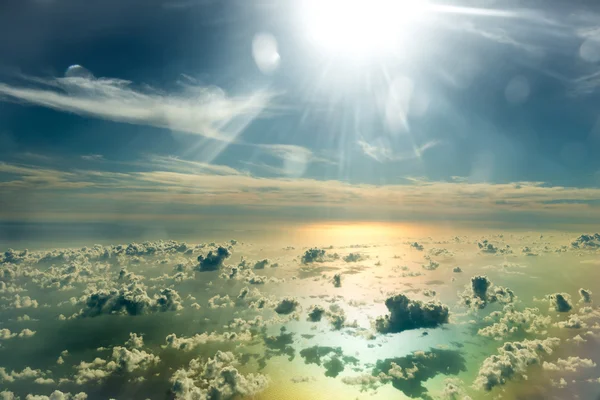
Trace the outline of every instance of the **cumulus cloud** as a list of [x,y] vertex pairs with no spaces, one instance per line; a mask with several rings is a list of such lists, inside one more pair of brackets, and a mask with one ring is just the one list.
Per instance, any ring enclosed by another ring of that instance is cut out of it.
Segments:
[[462,304],[473,309],[484,309],[488,304],[497,302],[503,304],[512,303],[516,297],[510,289],[499,286],[495,286],[486,276],[474,276],[463,292],[459,294],[461,304]]
[[[0,279],[7,275],[40,301],[39,310],[24,310],[33,317],[28,323],[16,321],[23,311],[13,310],[0,334],[8,340],[2,344],[7,349],[17,341],[21,327],[15,331],[14,325],[30,326],[41,334],[43,325],[33,321],[47,314],[57,324],[68,330],[71,325],[92,324],[101,330],[109,327],[99,320],[85,322],[81,319],[58,321],[54,318],[60,313],[70,315],[82,307],[81,317],[111,314],[148,315],[138,318],[106,317],[105,324],[120,324],[116,337],[132,332],[125,343],[115,347],[107,338],[100,354],[74,359],[81,352],[74,346],[70,358],[61,355],[62,364],[56,365],[58,354],[72,342],[63,343],[49,354],[50,367],[39,365],[40,374],[21,384],[89,384],[117,382],[139,382],[147,378],[149,387],[155,387],[158,372],[188,370],[189,359],[203,353],[200,365],[217,350],[236,349],[239,363],[233,366],[241,374],[275,366],[267,362],[271,357],[299,355],[301,349],[315,345],[338,346],[318,339],[329,329],[344,331],[326,333],[330,340],[344,337],[360,347],[388,351],[386,342],[396,341],[390,336],[377,338],[375,331],[347,322],[358,311],[367,312],[363,322],[372,317],[368,293],[362,290],[373,282],[363,278],[374,275],[381,282],[380,295],[400,286],[405,293],[412,291],[419,296],[434,296],[434,290],[426,289],[412,278],[399,282],[390,280],[411,269],[394,268],[388,273],[365,265],[366,273],[360,267],[357,274],[341,260],[333,265],[308,265],[299,267],[317,271],[313,279],[289,279],[298,270],[290,262],[301,254],[277,255],[279,262],[291,268],[269,269],[256,246],[248,250],[253,257],[247,262],[224,262],[217,273],[195,273],[197,255],[217,252],[218,245],[189,246],[140,244],[130,243],[120,247],[102,246],[66,251],[34,252],[14,252],[9,258],[20,260],[18,264],[6,263],[0,266]],[[357,356],[343,347],[344,354],[334,350],[318,357],[323,373],[366,388],[388,384],[417,398],[437,397],[446,388],[446,398],[463,399],[462,383],[453,380],[445,385],[430,386],[424,382],[436,375],[459,368],[431,355],[414,355],[409,362],[396,359],[374,372],[363,373],[374,364],[349,362],[344,357]],[[544,338],[552,327],[569,328],[592,326],[597,311],[584,303],[577,314],[545,316],[534,308],[521,308],[509,301],[515,296],[507,289],[495,287],[485,276],[475,282],[470,280],[466,292],[472,303],[499,303],[505,307],[474,323],[480,336],[512,341],[533,337]],[[421,336],[419,340],[433,340],[435,335],[430,329],[449,323],[449,307],[455,304],[412,300],[405,295],[385,296],[388,315],[380,317],[374,326],[381,333],[391,333],[427,327],[429,338]],[[248,280],[257,277],[256,263],[265,264],[264,275],[289,278],[285,285],[253,287]],[[208,393],[211,385],[203,377],[182,374],[178,383],[189,383],[190,393]],[[81,278],[69,278],[76,293],[51,292],[57,300],[46,295],[52,291],[52,279],[75,273]],[[311,321],[325,321],[320,325],[293,322],[277,336],[266,335],[292,318],[300,318],[300,301],[303,307],[314,304],[303,317]],[[164,272],[176,270],[196,278],[182,282],[166,282],[153,279]],[[158,338],[143,329],[148,324],[168,323],[172,327]],[[346,270],[342,290],[332,288],[332,279],[338,268]],[[444,298],[450,282],[426,281]],[[178,323],[192,320],[200,324],[197,335]],[[580,333],[577,343],[588,337],[586,330],[561,332],[567,337]],[[13,302],[15,293],[2,294],[4,303]],[[454,353],[470,356],[471,348],[467,346]],[[180,309],[182,302],[190,308],[180,313],[162,313]],[[21,373],[20,366],[14,375],[9,368],[4,374],[12,378]],[[436,387],[436,393],[428,394],[421,387]],[[222,312],[207,305],[232,307]],[[468,326],[456,332],[460,335],[473,331]],[[360,344],[367,333],[375,340]],[[199,311],[188,306],[194,303],[203,305]],[[406,355],[390,351],[389,358]],[[243,244],[238,249],[242,252],[252,244]],[[215,385],[223,383],[224,375],[219,376]],[[412,260],[414,269],[426,273]],[[71,368],[73,374],[57,376]],[[468,262],[473,271],[480,264]],[[298,296],[282,298],[282,292]],[[456,314],[457,322],[462,322],[464,316]],[[381,253],[382,263],[390,261]],[[352,378],[351,371],[363,374]],[[444,379],[438,376],[435,381],[441,384]],[[360,311],[345,306],[360,306]],[[234,398],[246,396],[239,391]],[[298,349],[298,343],[310,343]],[[450,264],[446,273],[452,274]],[[95,295],[99,298],[87,303]],[[160,361],[151,361],[159,355]]]
[[19,397],[15,396],[15,394],[14,393],[7,390],[2,390],[4,391],[0,392],[0,400],[19,400]]
[[482,241],[477,243],[478,247],[482,253],[493,254],[508,254],[512,253],[512,249],[511,251],[509,244],[504,247],[500,247],[496,246],[490,242],[486,239]]
[[33,331],[27,328],[25,328],[17,335],[22,338],[25,337],[31,337],[35,335],[36,333],[36,331]]
[[240,334],[233,332],[216,333],[216,332],[196,334],[191,337],[177,337],[177,335],[173,333],[168,335],[165,340],[166,344],[161,347],[187,351],[191,351],[198,347],[206,344],[210,342],[216,343],[248,341],[252,339],[252,335],[247,331]]
[[579,292],[580,298],[581,296],[580,302],[587,303],[592,303],[592,301],[591,297],[592,293],[591,290],[587,289],[580,288],[578,292]]
[[129,338],[125,343],[125,347],[131,348],[134,349],[140,349],[144,347],[144,345],[143,336],[139,335],[135,333],[130,333],[130,337]]
[[576,344],[582,344],[587,342],[587,340],[582,338],[581,335],[578,334],[572,338],[567,339],[568,342],[572,342]]
[[402,294],[399,294],[386,299],[385,304],[390,313],[389,315],[378,317],[375,323],[376,330],[383,333],[394,333],[401,332],[406,330],[424,328],[434,328],[442,324],[448,323],[449,311],[448,307],[437,301],[424,302],[417,300],[413,300]]
[[326,256],[326,251],[322,249],[315,248],[311,248],[311,249],[305,251],[301,258],[301,263],[306,264],[317,262],[323,262],[327,261]]
[[266,276],[260,276],[255,274],[254,269],[263,269],[268,263],[267,259],[253,263],[243,258],[237,265],[226,265],[219,267],[222,271],[220,277],[224,279],[231,279],[245,282],[256,285],[261,285],[270,282],[279,282],[280,280],[274,277],[269,278]]
[[73,395],[70,393],[64,393],[58,390],[56,390],[49,395],[51,396],[42,395],[38,395],[28,394],[24,400],[86,400],[88,397],[86,393],[82,392]]
[[33,331],[27,328],[23,329],[20,333],[12,333],[9,329],[5,328],[1,329],[0,330],[0,340],[7,340],[15,337],[24,338],[31,337],[35,335],[37,331]]
[[28,296],[21,296],[18,294],[16,294],[12,303],[11,302],[11,306],[17,309],[26,308],[37,308],[38,306],[38,302],[30,297]]
[[308,312],[308,318],[307,316],[308,321],[315,322],[316,322],[320,321],[323,315],[325,314],[326,310],[322,307],[318,305],[315,305],[311,306]]
[[224,261],[231,256],[230,250],[220,245],[216,251],[211,251],[205,256],[202,255],[198,256],[198,260],[199,264],[197,269],[200,271],[215,271],[219,269],[223,266]]
[[268,265],[270,264],[270,260],[268,259],[264,259],[256,262],[253,267],[255,269],[263,269]]
[[440,266],[440,264],[431,259],[428,259],[428,263],[427,264],[423,264],[422,267],[423,269],[428,270],[430,271],[435,270]]
[[129,349],[125,347],[115,346],[112,350],[112,354],[108,359],[96,358],[91,362],[82,362],[75,367],[77,372],[74,378],[75,383],[80,384],[84,384],[91,381],[101,381],[113,374],[118,373],[131,373],[137,371],[144,371],[156,365],[160,362],[160,357],[136,348]]
[[84,303],[85,307],[80,312],[80,317],[94,317],[105,314],[119,314],[138,315],[155,312],[177,311],[182,308],[180,295],[173,289],[166,288],[159,291],[153,298],[149,297],[144,286],[136,281],[117,289],[105,290],[100,290],[91,294],[85,298]]
[[33,369],[28,366],[19,372],[20,371],[13,370],[9,373],[4,367],[0,367],[0,382],[6,382],[11,383],[17,380],[27,379],[34,380],[34,379],[46,377],[46,373],[39,369]]
[[6,328],[2,328],[1,330],[0,328],[0,340],[5,340],[10,339],[18,335],[16,334],[18,333],[11,333],[11,331],[10,330]]
[[546,298],[549,302],[551,308],[558,312],[569,312],[573,306],[571,300],[571,296],[566,293],[557,293],[546,296]]
[[578,369],[585,368],[592,368],[596,367],[596,363],[590,359],[586,359],[574,356],[571,356],[566,359],[562,359],[560,358],[553,362],[544,361],[542,366],[545,370],[554,371],[564,371],[577,372]]
[[580,329],[587,328],[587,324],[578,316],[576,315],[572,315],[568,319],[564,321],[560,321],[556,323],[556,326],[566,329]]
[[482,336],[489,337],[500,340],[510,335],[527,333],[528,334],[545,335],[552,321],[551,316],[542,316],[539,309],[535,308],[526,308],[522,311],[516,310],[512,304],[505,306],[502,312],[498,311],[492,313],[483,320],[488,321],[495,321],[492,325],[479,329],[478,334]]
[[329,310],[326,314],[328,319],[332,326],[334,330],[340,330],[345,326],[346,322],[346,315],[343,309],[336,304],[331,305]]
[[593,234],[582,234],[571,243],[571,247],[574,249],[591,250],[595,250],[600,248],[600,233],[595,233]]
[[423,251],[425,247],[417,242],[412,242],[414,243],[411,243],[410,247],[415,249],[419,251]]
[[282,299],[281,299],[279,303],[277,304],[275,308],[275,312],[279,314],[290,314],[296,310],[299,306],[299,302],[295,299],[291,297],[287,297]]
[[544,357],[551,354],[556,347],[560,344],[560,339],[556,338],[547,338],[542,340],[524,340],[520,342],[506,342],[503,346],[498,349],[498,354],[489,357],[485,359],[478,373],[475,383],[476,387],[489,391],[495,387],[503,385],[512,379],[524,379],[530,365],[539,365]]
[[444,388],[441,394],[442,400],[471,400],[470,396],[467,396],[463,387],[464,385],[462,381],[458,379],[454,378],[449,378],[444,381]]
[[341,274],[335,274],[332,279],[332,284],[333,282],[334,287],[338,288],[341,287]]
[[190,362],[188,367],[177,370],[170,379],[172,392],[176,399],[232,399],[238,397],[251,397],[263,391],[268,385],[268,377],[258,374],[251,374],[243,375],[234,367],[239,363],[233,353],[217,351],[216,355],[204,362],[199,359],[194,359]]
[[215,295],[208,300],[208,304],[209,308],[221,308],[232,307],[236,304],[230,299],[229,295]]
[[349,254],[343,257],[343,260],[348,263],[356,262],[364,260],[365,258],[362,254],[358,253],[349,253]]

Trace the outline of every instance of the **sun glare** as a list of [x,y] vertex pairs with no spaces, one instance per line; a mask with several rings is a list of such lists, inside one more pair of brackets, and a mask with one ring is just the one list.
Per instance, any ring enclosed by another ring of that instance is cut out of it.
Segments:
[[302,0],[302,17],[310,39],[317,45],[324,50],[337,55],[347,55],[355,57],[365,57],[382,54],[388,54],[397,50],[408,34],[410,30],[426,11],[427,7],[427,0]]

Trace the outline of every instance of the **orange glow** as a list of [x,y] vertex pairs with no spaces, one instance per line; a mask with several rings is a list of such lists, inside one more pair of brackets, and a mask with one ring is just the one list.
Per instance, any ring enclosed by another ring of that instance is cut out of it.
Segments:
[[313,223],[300,226],[296,232],[300,239],[331,244],[339,244],[343,243],[350,244],[358,242],[356,241],[367,242],[396,241],[413,237],[422,236],[435,231],[439,232],[439,228],[420,224],[393,223],[377,222],[331,222],[329,223]]

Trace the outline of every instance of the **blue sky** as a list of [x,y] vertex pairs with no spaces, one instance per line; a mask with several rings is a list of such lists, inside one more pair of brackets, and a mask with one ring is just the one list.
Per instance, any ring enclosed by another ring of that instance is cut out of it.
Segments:
[[[592,2],[534,4],[526,1],[434,3],[418,22],[398,20],[407,27],[394,51],[376,52],[371,42],[362,58],[314,43],[303,10],[303,1],[108,1],[92,3],[72,0],[26,0],[10,4],[0,17],[2,40],[0,47],[0,175],[4,221],[162,219],[175,214],[202,216],[218,214],[269,217],[399,220],[412,219],[540,220],[597,222],[600,127],[598,97],[600,50],[600,8]],[[334,28],[349,12],[341,9],[331,23]],[[357,37],[370,30],[355,19]]]

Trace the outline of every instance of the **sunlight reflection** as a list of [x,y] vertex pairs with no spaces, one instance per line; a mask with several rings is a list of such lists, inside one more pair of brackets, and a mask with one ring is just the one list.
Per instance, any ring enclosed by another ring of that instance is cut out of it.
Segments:
[[355,244],[362,241],[371,243],[380,242],[393,241],[427,234],[435,231],[440,232],[440,228],[421,224],[395,223],[379,222],[343,222],[333,223],[316,223],[308,224],[298,228],[297,233],[301,238],[308,239],[315,242],[323,242],[334,245],[345,244]]

